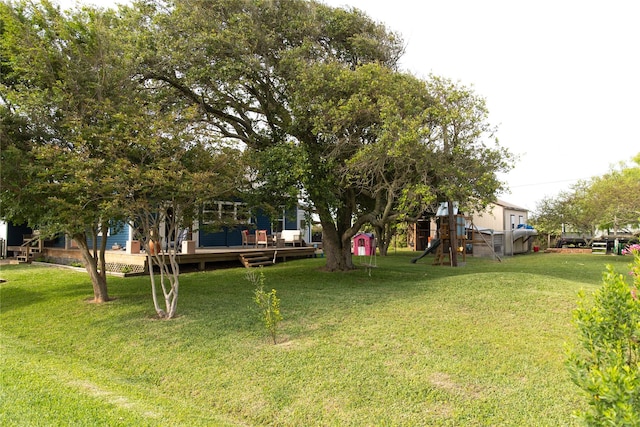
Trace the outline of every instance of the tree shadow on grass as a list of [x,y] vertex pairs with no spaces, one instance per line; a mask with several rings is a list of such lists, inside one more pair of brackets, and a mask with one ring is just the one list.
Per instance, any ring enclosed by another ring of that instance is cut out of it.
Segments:
[[23,308],[41,301],[45,299],[42,293],[24,289],[19,287],[11,286],[8,281],[0,285],[0,315],[14,309]]

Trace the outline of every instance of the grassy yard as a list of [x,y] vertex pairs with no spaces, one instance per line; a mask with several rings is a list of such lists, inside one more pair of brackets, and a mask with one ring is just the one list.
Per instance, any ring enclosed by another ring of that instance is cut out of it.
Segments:
[[90,304],[91,288],[87,274],[52,267],[4,266],[0,276],[8,281],[0,285],[0,425],[80,425],[335,426],[406,426],[445,425],[556,426],[573,424],[571,412],[584,403],[564,368],[564,344],[575,339],[571,316],[579,289],[596,290],[607,262],[624,273],[631,258],[593,255],[530,254],[499,262],[468,258],[466,266],[457,269],[431,266],[429,257],[411,265],[412,252],[400,252],[389,257],[377,257],[378,268],[370,276],[362,270],[341,274],[321,272],[322,259],[293,261],[264,269],[267,289],[277,288],[284,318],[277,346],[272,344],[252,304],[253,291],[242,268],[183,274],[177,320],[156,321],[150,296],[148,277],[109,278],[110,294],[117,300],[103,305]]

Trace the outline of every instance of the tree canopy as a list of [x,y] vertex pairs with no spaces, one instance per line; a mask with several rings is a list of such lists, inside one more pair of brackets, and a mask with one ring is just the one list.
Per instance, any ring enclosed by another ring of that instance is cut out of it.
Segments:
[[[130,71],[122,61],[121,47],[114,43],[113,32],[118,20],[112,12],[99,12],[87,9],[65,14],[47,0],[40,3],[18,3],[15,7],[0,3],[2,41],[0,45],[3,71],[0,81],[2,85],[2,143],[3,183],[0,195],[2,199],[2,217],[30,224],[47,234],[66,233],[78,243],[93,281],[95,301],[108,301],[104,263],[104,244],[99,252],[96,244],[98,233],[105,235],[111,221],[123,218],[112,195],[115,191],[113,176],[121,151],[122,141],[132,132],[130,116],[134,110],[128,95],[131,91]],[[89,251],[93,239],[93,254]]]
[[135,49],[123,28],[123,19],[113,11],[100,11],[89,8],[63,13],[48,1],[39,3],[0,4],[2,23],[2,123],[0,143],[2,159],[1,216],[18,223],[25,222],[48,235],[63,233],[74,239],[80,248],[93,284],[95,302],[108,301],[104,253],[107,230],[115,221],[128,222],[140,226],[147,241],[154,230],[159,237],[158,221],[167,219],[167,210],[171,207],[173,221],[168,228],[173,229],[195,219],[204,201],[227,195],[239,185],[236,178],[243,175],[238,151],[227,148],[185,107],[166,95],[161,87],[141,83],[136,77],[138,72]]
[[[197,159],[221,152],[211,148],[220,144],[243,147],[249,164],[243,173],[251,182],[237,188],[245,190],[247,199],[273,206],[302,201],[321,219],[328,270],[352,269],[350,240],[365,223],[375,226],[380,237],[387,235],[391,223],[437,199],[464,201],[470,209],[488,204],[502,187],[495,174],[508,168],[508,151],[484,145],[495,130],[488,125],[485,101],[470,90],[445,79],[432,77],[427,82],[398,70],[397,62],[404,49],[401,37],[356,9],[333,8],[314,1],[298,0],[264,2],[255,0],[177,1],[148,0],[114,11],[97,11],[87,7],[66,17],[48,2],[32,7],[20,2],[14,7],[2,4],[6,21],[2,55],[3,85],[8,89],[3,123],[12,147],[4,156],[16,158],[17,176],[2,198],[11,202],[11,216],[32,222],[60,224],[68,234],[104,223],[105,219],[131,216],[141,193],[159,209],[161,197],[195,206],[203,200],[178,196],[182,190],[209,193],[206,180],[211,178]],[[245,167],[235,152],[233,175]],[[39,197],[38,210],[21,209]],[[49,222],[45,213],[56,213]],[[80,206],[86,211],[74,217]]]
[[[412,171],[410,159],[415,150],[425,150],[424,129],[430,126],[425,113],[433,101],[425,82],[397,70],[397,61],[403,49],[400,38],[356,9],[335,9],[313,1],[259,2],[240,0],[205,2],[188,0],[174,3],[147,2],[139,10],[139,19],[133,23],[131,33],[147,47],[141,56],[140,69],[145,81],[171,87],[184,102],[199,107],[203,119],[218,131],[221,137],[241,140],[249,149],[260,153],[261,164],[271,169],[255,173],[263,180],[257,188],[273,195],[274,181],[300,191],[298,196],[307,200],[319,217],[323,228],[328,270],[351,269],[350,239],[364,223],[382,224],[394,217],[401,195],[413,194],[424,196],[427,192],[408,192],[418,174],[432,173],[433,164],[425,171]],[[498,186],[489,174],[476,181],[484,202]],[[465,167],[487,159],[484,155],[492,151],[478,150],[456,173],[462,176]],[[284,162],[280,156],[287,146],[297,153],[294,162]]]

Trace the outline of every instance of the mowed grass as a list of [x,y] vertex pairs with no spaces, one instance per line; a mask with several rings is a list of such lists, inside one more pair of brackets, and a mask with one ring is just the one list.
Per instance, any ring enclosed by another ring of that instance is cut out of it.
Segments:
[[0,276],[8,281],[0,285],[0,320],[1,342],[0,425],[62,425],[307,426],[402,426],[449,425],[554,426],[575,424],[570,413],[586,404],[568,377],[564,365],[564,345],[576,339],[570,316],[581,288],[590,293],[599,286],[606,263],[625,273],[631,258],[595,255],[534,254],[506,259],[503,263],[470,257],[463,268],[431,266],[429,257],[411,265],[412,251],[376,258],[377,266],[370,276],[362,270],[345,273],[322,272],[323,259],[298,260],[265,268],[266,287],[278,289],[283,317],[277,345],[272,344],[252,303],[253,290],[242,268],[184,274],[181,279],[178,319],[163,322],[154,317],[148,277],[109,278],[110,295],[117,299],[102,306],[88,303],[92,289],[87,274],[57,268],[33,266],[4,266]]

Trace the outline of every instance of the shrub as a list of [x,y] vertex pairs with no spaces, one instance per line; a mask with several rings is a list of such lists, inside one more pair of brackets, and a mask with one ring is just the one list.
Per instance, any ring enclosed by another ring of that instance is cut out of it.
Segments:
[[603,276],[603,286],[594,293],[593,303],[588,304],[584,292],[581,292],[578,307],[574,312],[574,322],[579,332],[579,349],[569,349],[567,363],[572,380],[586,393],[589,405],[588,410],[576,413],[589,425],[640,426],[640,302],[638,294],[638,288],[640,280],[640,252],[637,248],[628,250],[634,257],[634,261],[631,265],[631,276],[634,284],[629,285],[622,274],[615,273],[610,265]]
[[272,289],[269,293],[264,290],[265,277],[261,266],[257,274],[252,268],[247,273],[247,279],[256,286],[254,293],[254,301],[258,307],[263,322],[272,339],[274,344],[276,344],[277,327],[282,318],[280,311],[280,301],[276,294],[276,290]]

